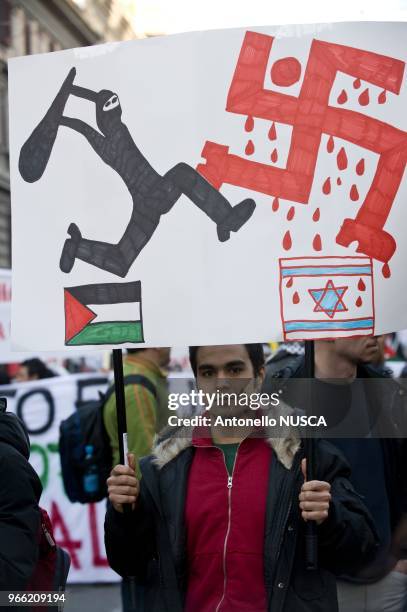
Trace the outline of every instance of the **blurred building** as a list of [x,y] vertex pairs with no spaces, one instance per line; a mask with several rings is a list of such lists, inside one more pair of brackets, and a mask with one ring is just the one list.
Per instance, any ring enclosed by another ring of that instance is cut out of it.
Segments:
[[0,267],[11,267],[11,223],[8,134],[7,73],[7,59],[11,57],[91,45],[106,41],[127,40],[135,37],[132,22],[134,15],[134,2],[129,0],[0,0]]

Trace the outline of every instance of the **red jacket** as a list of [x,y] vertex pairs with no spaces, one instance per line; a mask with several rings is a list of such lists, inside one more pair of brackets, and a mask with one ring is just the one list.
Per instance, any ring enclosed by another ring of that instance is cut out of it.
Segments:
[[185,511],[189,576],[185,612],[262,612],[267,610],[266,593],[264,578],[264,531],[269,474],[272,452],[270,447],[263,439],[247,438],[239,445],[232,476],[228,475],[222,450],[215,448],[207,437],[192,440],[196,449],[188,480]]

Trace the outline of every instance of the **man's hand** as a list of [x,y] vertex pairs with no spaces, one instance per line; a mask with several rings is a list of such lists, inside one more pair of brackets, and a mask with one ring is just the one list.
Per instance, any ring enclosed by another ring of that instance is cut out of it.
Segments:
[[128,466],[118,465],[113,468],[110,476],[107,480],[108,492],[109,499],[116,511],[123,513],[124,509],[124,504],[131,504],[131,508],[134,509],[139,494],[140,486],[139,482],[135,474],[135,455],[128,453]]
[[302,513],[302,517],[305,521],[310,520],[314,520],[319,526],[328,516],[329,506],[331,499],[330,489],[331,487],[329,483],[315,480],[307,482],[306,479],[306,459],[303,459],[301,465],[302,470],[304,477],[304,484],[302,485],[301,492],[299,496],[300,506]]

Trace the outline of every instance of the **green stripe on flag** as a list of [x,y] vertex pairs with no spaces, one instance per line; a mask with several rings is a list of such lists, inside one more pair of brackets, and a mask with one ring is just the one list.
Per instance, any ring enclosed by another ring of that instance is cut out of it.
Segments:
[[144,341],[142,325],[140,321],[126,322],[104,322],[89,324],[79,333],[66,343],[71,346],[82,345],[113,344],[119,344],[127,342],[136,343]]

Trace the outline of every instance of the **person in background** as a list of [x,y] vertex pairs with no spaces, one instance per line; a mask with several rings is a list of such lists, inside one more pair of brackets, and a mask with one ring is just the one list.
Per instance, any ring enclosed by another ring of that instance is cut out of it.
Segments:
[[25,382],[49,378],[56,376],[56,374],[50,369],[47,366],[43,361],[38,358],[34,358],[23,361],[20,365],[19,369],[16,374],[14,378],[14,382]]
[[[305,482],[306,462],[298,430],[292,427],[284,439],[275,437],[274,430],[256,431],[249,425],[231,432],[225,427],[189,428],[187,422],[185,428],[168,431],[157,440],[152,455],[141,460],[142,481],[136,477],[133,455],[129,454],[129,466],[116,465],[107,481],[110,501],[105,522],[105,542],[108,559],[112,568],[122,576],[133,576],[147,588],[145,609],[149,612],[314,612],[337,612],[336,577],[330,572],[362,563],[373,554],[377,544],[368,511],[348,480],[349,468],[335,448],[325,441],[317,442],[316,480]],[[259,391],[264,374],[264,358],[262,344],[190,347],[190,359],[198,389],[210,394],[237,392],[246,396]],[[305,521],[314,521],[317,526],[319,542],[319,568],[308,572],[305,565]],[[212,409],[212,418],[222,416],[253,416],[251,408],[216,401]]]
[[[407,404],[407,393],[395,380],[391,379],[383,367],[383,337],[363,337],[314,340],[315,354],[315,384],[313,388],[313,413],[324,413],[328,422],[343,426],[340,437],[328,438],[344,455],[351,467],[351,481],[357,492],[361,494],[374,520],[381,544],[377,552],[359,572],[347,571],[343,572],[337,582],[339,607],[340,612],[404,612],[407,583],[407,553],[403,526],[407,516],[407,455],[406,440],[401,436],[406,434]],[[305,357],[298,357],[279,372],[273,371],[267,372],[263,392],[279,389],[284,400],[292,406],[302,407],[303,398],[301,380],[305,378]],[[400,432],[400,438],[370,434],[377,423],[386,427],[387,431]]]
[[[125,384],[126,415],[129,451],[139,458],[150,453],[155,434],[166,424],[168,413],[168,399],[167,377],[164,369],[170,361],[170,348],[159,347],[161,348],[129,349],[123,360],[123,370],[124,378],[130,375],[139,375],[139,382],[135,384]],[[113,466],[119,462],[119,451],[116,404],[114,393],[104,405],[104,424],[110,440],[113,458]]]
[[29,463],[30,444],[26,430],[22,422],[14,414],[5,412],[5,400],[0,397],[0,554],[0,592],[23,591],[28,584],[37,562],[39,552],[38,539],[41,516],[38,503],[43,489],[39,478]]
[[10,384],[10,377],[7,370],[7,365],[5,364],[0,364],[0,385],[5,385]]
[[304,342],[293,341],[291,342],[281,342],[276,351],[266,359],[266,370],[269,377],[273,371],[274,372],[280,371],[286,366],[293,362],[293,359],[304,355]]

